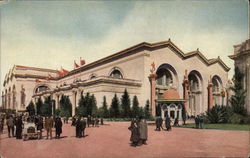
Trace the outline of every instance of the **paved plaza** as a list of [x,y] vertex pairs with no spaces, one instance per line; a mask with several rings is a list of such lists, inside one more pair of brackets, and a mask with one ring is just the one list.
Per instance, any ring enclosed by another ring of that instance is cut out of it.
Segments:
[[250,151],[249,139],[249,131],[236,131],[214,130],[204,130],[181,128],[173,128],[172,132],[162,131],[154,131],[154,126],[149,126],[148,130],[149,134],[148,145],[144,145],[137,147],[131,147],[129,141],[130,135],[130,131],[128,130],[129,122],[107,122],[106,125],[93,128],[86,128],[86,138],[75,138],[75,128],[69,124],[63,125],[63,129],[62,138],[58,140],[57,139],[47,140],[45,138],[42,140],[33,140],[25,141],[7,137],[6,129],[0,140],[0,154],[5,158],[44,158],[48,157],[55,158],[96,158],[100,157],[105,158],[151,158],[174,157],[247,157]]

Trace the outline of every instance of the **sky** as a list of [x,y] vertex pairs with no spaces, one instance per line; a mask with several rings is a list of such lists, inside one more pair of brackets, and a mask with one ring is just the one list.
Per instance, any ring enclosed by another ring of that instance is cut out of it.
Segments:
[[1,72],[0,81],[2,86],[5,74],[15,65],[24,65],[44,68],[59,69],[62,65],[64,69],[72,70],[74,59],[78,62],[81,56],[88,63],[89,63],[127,48],[142,42],[157,42],[171,39],[184,53],[198,49],[208,58],[216,58],[219,56],[228,66],[232,68],[229,73],[230,79],[233,74],[233,61],[227,57],[233,53],[233,45],[239,44],[245,41],[248,37],[248,4],[247,0],[197,0],[145,1],[70,1],[14,1],[10,0],[6,2],[0,2],[1,24],[0,32],[1,44],[0,58]]

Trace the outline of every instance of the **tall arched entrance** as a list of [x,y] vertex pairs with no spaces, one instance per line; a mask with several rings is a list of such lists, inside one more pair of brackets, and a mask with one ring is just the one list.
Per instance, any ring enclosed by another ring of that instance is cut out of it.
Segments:
[[216,105],[224,105],[224,101],[225,93],[223,89],[222,81],[220,77],[216,75],[215,74],[212,78],[212,86],[213,102],[213,106]]
[[170,65],[165,63],[159,66],[156,72],[157,76],[156,81],[156,94],[158,99],[164,98],[163,97],[163,93],[167,90],[171,88],[178,89],[178,79],[176,70]]
[[190,72],[188,76],[189,89],[188,100],[188,107],[187,111],[189,115],[194,116],[200,113],[201,112],[202,100],[202,79],[201,75],[198,71],[194,70]]

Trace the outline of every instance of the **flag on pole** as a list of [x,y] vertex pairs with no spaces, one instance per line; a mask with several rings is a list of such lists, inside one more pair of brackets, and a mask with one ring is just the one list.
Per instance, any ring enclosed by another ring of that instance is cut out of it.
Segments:
[[74,69],[77,69],[79,66],[75,61],[74,59]]
[[85,65],[85,60],[81,59],[81,56],[80,59],[80,64],[81,66]]
[[65,69],[62,68],[62,65],[61,67],[61,71],[63,74],[63,76],[67,74],[69,71]]

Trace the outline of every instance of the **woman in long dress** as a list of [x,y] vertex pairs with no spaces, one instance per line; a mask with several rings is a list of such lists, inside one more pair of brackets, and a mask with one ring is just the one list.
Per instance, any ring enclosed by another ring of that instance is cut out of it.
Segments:
[[137,146],[140,139],[139,130],[134,121],[132,119],[130,127],[127,128],[131,131],[131,138],[130,136],[131,146],[137,147],[135,146]]

